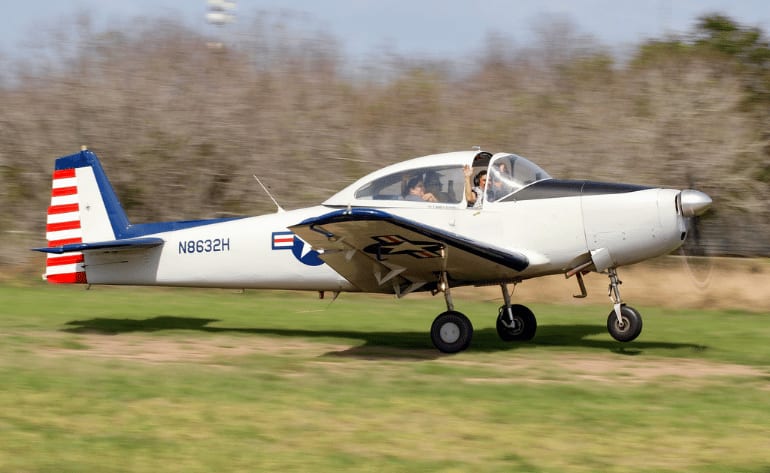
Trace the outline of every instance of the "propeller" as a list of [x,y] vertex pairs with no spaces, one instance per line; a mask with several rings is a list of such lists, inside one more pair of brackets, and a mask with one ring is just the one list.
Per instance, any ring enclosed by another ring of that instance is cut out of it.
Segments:
[[680,253],[684,258],[685,266],[693,281],[698,288],[705,289],[709,284],[713,267],[713,261],[709,256],[708,247],[704,244],[702,236],[702,221],[704,217],[708,217],[713,200],[705,193],[691,188],[681,191],[678,197],[678,206],[686,228],[686,238],[684,243],[680,248]]
[[696,218],[704,214],[712,205],[712,199],[706,194],[700,191],[691,189],[687,189],[680,192],[679,197],[681,213],[685,217],[692,218]]

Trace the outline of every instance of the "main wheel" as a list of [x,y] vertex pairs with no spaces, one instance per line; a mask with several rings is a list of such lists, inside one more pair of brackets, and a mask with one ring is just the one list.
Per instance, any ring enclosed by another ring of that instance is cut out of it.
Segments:
[[514,304],[510,306],[513,318],[513,326],[511,326],[505,306],[500,307],[497,319],[496,327],[499,337],[504,341],[529,341],[534,337],[537,326],[537,322],[534,314],[528,307],[518,304]]
[[611,336],[616,340],[622,342],[630,342],[638,337],[642,330],[642,318],[639,312],[630,306],[622,305],[620,310],[621,312],[621,321],[619,321],[614,310],[609,313],[607,324],[607,328]]
[[454,311],[447,311],[438,315],[434,321],[431,328],[431,338],[435,347],[442,352],[447,353],[455,353],[463,351],[470,345],[473,333],[473,328],[471,322],[464,314]]

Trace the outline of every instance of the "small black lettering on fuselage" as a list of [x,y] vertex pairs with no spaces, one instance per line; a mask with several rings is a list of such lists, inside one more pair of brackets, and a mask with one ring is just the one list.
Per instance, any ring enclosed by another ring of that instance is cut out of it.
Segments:
[[203,239],[195,240],[179,241],[178,248],[178,254],[185,254],[206,253],[230,251],[230,237],[226,238]]

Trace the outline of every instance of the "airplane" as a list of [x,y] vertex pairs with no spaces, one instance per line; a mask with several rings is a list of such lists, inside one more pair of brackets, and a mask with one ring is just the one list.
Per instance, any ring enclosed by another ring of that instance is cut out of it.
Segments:
[[[496,316],[496,332],[503,341],[527,341],[533,339],[538,324],[534,313],[524,305],[511,303],[509,287],[531,278],[562,274],[576,279],[580,292],[575,298],[588,295],[582,277],[591,271],[608,275],[612,309],[607,318],[607,331],[616,340],[627,343],[637,338],[642,330],[642,315],[622,300],[617,268],[670,253],[686,241],[689,221],[706,212],[713,202],[707,194],[693,189],[682,190],[617,183],[557,179],[523,156],[501,152],[492,154],[479,148],[418,157],[379,169],[345,187],[320,205],[258,216],[131,224],[95,153],[83,147],[80,152],[56,159],[46,230],[47,247],[33,249],[47,254],[45,279],[51,283],[170,286],[319,291],[321,298],[327,290],[337,296],[342,292],[386,293],[401,297],[420,290],[443,294],[446,310],[436,317],[429,331],[433,345],[443,353],[458,353],[470,347],[474,327],[464,314],[454,309],[452,287],[498,285],[504,301]],[[478,204],[468,205],[474,195]],[[475,195],[465,186],[476,187]]]

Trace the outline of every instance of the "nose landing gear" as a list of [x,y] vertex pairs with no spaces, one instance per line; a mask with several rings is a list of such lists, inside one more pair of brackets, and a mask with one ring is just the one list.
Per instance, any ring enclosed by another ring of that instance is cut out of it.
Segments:
[[611,336],[616,340],[622,342],[629,342],[637,338],[641,332],[642,328],[642,319],[640,313],[635,309],[629,306],[622,305],[620,309],[620,316],[618,316],[614,310],[609,314],[607,322],[607,329]]
[[608,294],[613,303],[613,310],[609,313],[607,321],[607,329],[611,336],[616,340],[622,342],[629,342],[637,338],[642,330],[642,317],[638,311],[622,302],[619,287],[622,282],[618,279],[616,268],[611,268],[607,270],[610,281]]

